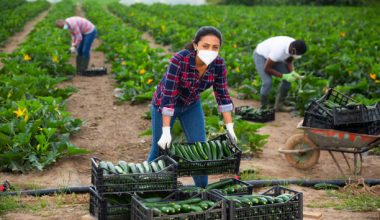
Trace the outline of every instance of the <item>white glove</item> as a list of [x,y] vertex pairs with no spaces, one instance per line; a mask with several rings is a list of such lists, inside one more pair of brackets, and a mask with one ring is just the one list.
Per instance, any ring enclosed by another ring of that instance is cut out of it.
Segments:
[[162,134],[160,140],[158,141],[158,145],[163,149],[165,150],[166,147],[169,147],[170,144],[172,139],[170,131],[170,127],[162,127]]
[[234,131],[233,127],[233,123],[228,123],[226,124],[227,134],[228,136],[233,145],[237,145],[237,138]]
[[73,46],[71,46],[70,49],[69,49],[71,54],[76,54],[77,53],[77,49]]

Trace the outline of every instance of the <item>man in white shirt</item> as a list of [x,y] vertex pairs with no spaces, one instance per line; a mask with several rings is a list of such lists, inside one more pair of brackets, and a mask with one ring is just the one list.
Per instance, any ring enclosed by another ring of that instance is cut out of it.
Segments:
[[291,86],[291,82],[300,77],[294,70],[293,61],[301,57],[300,55],[304,54],[307,49],[305,42],[302,40],[296,40],[290,37],[284,36],[275,36],[277,37],[272,37],[258,44],[254,53],[254,60],[256,68],[259,73],[262,80],[262,85],[260,93],[261,108],[267,108],[268,106],[269,95],[272,85],[272,76],[283,78],[276,97],[275,110],[278,111],[284,111],[288,112],[292,109],[284,105],[284,101]]

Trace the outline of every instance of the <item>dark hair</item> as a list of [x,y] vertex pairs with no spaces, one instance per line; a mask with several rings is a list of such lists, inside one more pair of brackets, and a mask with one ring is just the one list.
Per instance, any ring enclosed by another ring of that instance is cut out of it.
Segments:
[[294,48],[295,48],[296,52],[296,55],[300,55],[304,54],[307,50],[307,47],[304,41],[305,40],[296,40],[294,41],[289,45]]
[[198,44],[202,37],[209,35],[213,35],[220,39],[220,47],[222,44],[222,35],[220,31],[216,28],[212,26],[204,26],[197,30],[195,37],[192,42],[188,43],[185,45],[185,49],[193,51],[195,50],[193,43]]

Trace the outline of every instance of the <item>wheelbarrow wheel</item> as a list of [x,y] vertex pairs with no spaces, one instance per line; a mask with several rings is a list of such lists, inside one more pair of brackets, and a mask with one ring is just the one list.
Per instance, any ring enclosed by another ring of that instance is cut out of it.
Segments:
[[297,134],[292,136],[286,141],[285,148],[285,150],[306,150],[310,149],[310,151],[296,153],[286,153],[285,156],[288,162],[293,166],[299,169],[304,169],[302,170],[308,169],[315,165],[318,161],[319,160],[320,152],[317,148],[317,146],[309,139],[307,135],[301,134]]

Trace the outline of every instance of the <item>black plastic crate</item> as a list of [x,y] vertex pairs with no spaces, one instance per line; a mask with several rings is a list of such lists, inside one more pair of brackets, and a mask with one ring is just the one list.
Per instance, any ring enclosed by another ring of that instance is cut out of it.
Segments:
[[379,135],[380,133],[380,121],[377,121],[369,123],[368,128],[368,134],[371,135]]
[[320,115],[307,112],[305,112],[303,123],[303,126],[307,127],[320,128],[325,129],[329,129],[333,128],[333,125],[332,118],[323,116]]
[[[233,180],[233,184],[239,184],[245,186],[235,191],[237,192],[231,193],[227,193],[222,189],[224,188],[216,189],[211,190],[217,194],[229,196],[234,195],[243,195],[252,194],[253,190],[253,186],[252,185],[242,181],[238,180],[234,178],[227,178]],[[219,180],[222,181],[226,179],[224,179]],[[226,184],[224,186],[228,185],[230,184]]]
[[329,88],[326,94],[319,99],[318,102],[322,103],[323,102],[329,101],[341,106],[344,106],[350,103],[357,103],[356,100],[355,100],[348,96],[344,94],[339,92],[332,88]]
[[378,103],[373,107],[371,107],[367,108],[367,112],[368,110],[366,117],[366,121],[369,122],[380,122],[380,104]]
[[153,210],[147,207],[142,203],[143,199],[138,195],[134,195],[132,198],[132,209],[131,216],[132,220],[184,220],[182,219],[191,220],[227,220],[226,206],[226,202],[219,196],[206,192],[194,194],[192,193],[189,194],[178,191],[175,191],[162,200],[166,202],[169,201],[174,201],[172,202],[193,198],[201,198],[204,200],[210,200],[216,203],[214,206],[202,212],[197,212],[181,213],[172,215],[162,214],[155,214]]
[[359,124],[366,123],[368,120],[368,111],[364,105],[355,105],[353,106],[337,107],[333,109],[333,112],[334,126],[340,125],[351,124]]
[[225,159],[215,160],[191,161],[179,156],[171,154],[168,150],[164,151],[160,150],[160,154],[167,154],[175,160],[178,164],[178,176],[183,176],[206,175],[218,174],[233,173],[238,173],[240,165],[242,151],[238,147],[232,144],[226,134],[223,134],[211,140],[218,140],[222,141],[227,140],[228,146],[233,155]]
[[107,68],[105,67],[102,67],[98,68],[93,68],[85,70],[82,74],[84,76],[99,76],[106,75],[107,73]]
[[112,174],[104,175],[102,169],[98,165],[99,159],[95,158],[91,158],[92,164],[92,169],[91,182],[96,188],[99,193],[115,193],[130,192],[147,191],[151,191],[172,190],[177,189],[177,163],[171,158],[164,155],[157,158],[152,161],[164,160],[167,167],[163,170],[159,172],[155,173],[135,174]]
[[302,193],[279,186],[276,186],[261,194],[263,195],[272,196],[276,196],[287,193],[293,195],[293,197],[288,202],[270,204],[253,206],[249,207],[243,207],[237,208],[234,201],[227,201],[227,206],[228,220],[270,220],[274,219],[279,220],[303,220],[303,195]]
[[253,110],[255,108],[248,106],[240,106],[235,108],[235,113],[236,115],[240,115],[243,120],[253,121],[254,122],[259,122],[263,123],[265,122],[274,121],[275,119],[275,110],[273,109],[265,109],[261,110],[260,114],[257,113],[253,111],[247,111],[247,109],[251,109]]
[[127,193],[123,194],[115,195],[107,195],[103,196],[99,195],[95,188],[96,187],[90,187],[90,201],[89,208],[90,214],[97,218],[99,220],[126,220],[131,219],[131,206],[132,194]]

